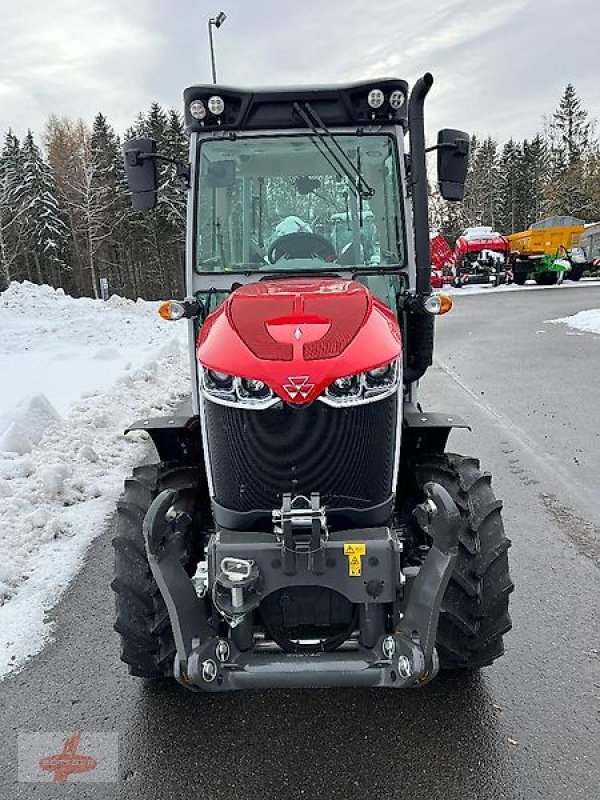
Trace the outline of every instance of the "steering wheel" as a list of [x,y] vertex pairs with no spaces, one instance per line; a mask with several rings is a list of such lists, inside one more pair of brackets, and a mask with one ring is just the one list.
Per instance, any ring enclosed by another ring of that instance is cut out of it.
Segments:
[[267,256],[269,263],[273,264],[283,257],[290,259],[318,257],[329,262],[334,261],[336,257],[336,252],[331,242],[324,237],[313,233],[299,231],[281,236],[274,241],[269,248]]

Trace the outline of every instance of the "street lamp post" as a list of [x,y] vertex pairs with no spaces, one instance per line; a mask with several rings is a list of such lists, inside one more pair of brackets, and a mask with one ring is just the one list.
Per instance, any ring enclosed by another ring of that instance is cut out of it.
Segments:
[[225,13],[221,11],[216,17],[208,19],[208,28],[210,52],[211,59],[212,77],[213,84],[217,83],[216,67],[213,34],[213,27],[220,28],[227,18]]

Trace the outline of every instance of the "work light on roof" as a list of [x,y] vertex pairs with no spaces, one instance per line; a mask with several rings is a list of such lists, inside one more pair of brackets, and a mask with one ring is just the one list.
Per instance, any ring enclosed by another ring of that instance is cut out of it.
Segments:
[[394,90],[391,94],[389,100],[390,105],[393,110],[399,110],[403,105],[405,101],[405,97],[404,93],[400,90]]
[[216,95],[211,97],[208,101],[208,108],[211,114],[215,116],[219,116],[224,112],[225,106],[223,99],[219,96]]
[[190,103],[189,109],[191,116],[198,120],[201,120],[205,118],[207,114],[207,110],[204,104],[201,100],[195,100]]
[[376,109],[380,108],[383,104],[385,100],[384,94],[381,90],[377,89],[373,89],[369,92],[367,100],[368,104],[372,109]]

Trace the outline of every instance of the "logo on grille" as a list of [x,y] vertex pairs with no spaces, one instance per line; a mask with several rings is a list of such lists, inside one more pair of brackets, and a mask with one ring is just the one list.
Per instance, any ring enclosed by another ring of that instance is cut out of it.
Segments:
[[310,383],[310,379],[309,376],[297,376],[291,377],[288,377],[289,384],[283,384],[283,387],[289,395],[291,399],[296,399],[299,395],[302,399],[306,399],[314,388],[314,384]]

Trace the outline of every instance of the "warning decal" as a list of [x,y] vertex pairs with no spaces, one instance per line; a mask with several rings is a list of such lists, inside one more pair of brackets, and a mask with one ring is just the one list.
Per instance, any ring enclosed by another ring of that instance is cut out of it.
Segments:
[[363,543],[353,543],[351,544],[344,544],[344,553],[348,558],[348,568],[350,577],[360,577],[362,574],[362,563],[361,558],[366,552],[366,545]]

